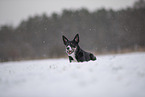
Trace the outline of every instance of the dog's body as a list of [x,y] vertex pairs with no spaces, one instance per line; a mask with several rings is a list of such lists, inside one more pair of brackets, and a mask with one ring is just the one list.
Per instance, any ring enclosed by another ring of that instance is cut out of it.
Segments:
[[70,62],[72,62],[72,60],[74,60],[78,62],[81,62],[93,60],[93,61],[96,60],[96,57],[91,53],[86,52],[80,48],[79,44],[78,46],[79,40],[79,36],[78,33],[72,41],[70,41],[64,36],[62,36],[64,44],[65,44],[66,48],[66,53],[68,54]]

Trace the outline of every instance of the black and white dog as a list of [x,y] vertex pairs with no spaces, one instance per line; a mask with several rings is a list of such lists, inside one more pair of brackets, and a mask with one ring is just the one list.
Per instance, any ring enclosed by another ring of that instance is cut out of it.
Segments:
[[78,62],[81,62],[93,60],[93,61],[96,60],[96,57],[91,53],[86,52],[80,48],[78,44],[79,42],[79,34],[77,34],[72,41],[70,41],[64,36],[62,36],[63,41],[66,47],[66,53],[68,54],[69,60],[71,63],[73,59],[74,60]]

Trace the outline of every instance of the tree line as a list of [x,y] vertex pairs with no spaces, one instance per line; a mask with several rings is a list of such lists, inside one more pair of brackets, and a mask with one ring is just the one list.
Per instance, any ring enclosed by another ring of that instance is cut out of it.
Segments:
[[65,56],[65,48],[62,41],[62,35],[64,35],[71,40],[78,32],[80,35],[80,46],[86,50],[89,50],[93,52],[100,52],[98,53],[113,51],[118,51],[124,49],[136,49],[145,47],[145,5],[144,0],[140,0],[134,4],[134,7],[120,10],[118,11],[111,10],[107,10],[103,8],[90,13],[85,7],[79,10],[63,10],[62,14],[53,13],[50,17],[45,14],[39,15],[34,16],[22,21],[17,28],[8,25],[0,26],[0,61],[20,60],[27,59],[50,58],[62,57]]

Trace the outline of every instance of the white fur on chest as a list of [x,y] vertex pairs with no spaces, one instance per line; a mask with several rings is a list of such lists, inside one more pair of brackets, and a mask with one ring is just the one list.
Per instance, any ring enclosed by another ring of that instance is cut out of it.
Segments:
[[70,56],[75,60],[73,61],[77,61],[75,57],[75,52],[71,53],[73,54],[68,54],[68,56]]

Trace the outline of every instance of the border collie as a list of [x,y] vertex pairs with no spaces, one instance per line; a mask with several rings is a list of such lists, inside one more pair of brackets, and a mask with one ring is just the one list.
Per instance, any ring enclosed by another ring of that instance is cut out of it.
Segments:
[[93,61],[96,60],[96,57],[91,53],[86,52],[80,48],[79,44],[78,46],[79,40],[79,34],[76,34],[76,35],[72,41],[68,40],[64,35],[62,37],[64,44],[66,47],[66,53],[68,54],[69,60],[71,63],[72,61],[73,60],[79,62],[81,62],[93,60]]

